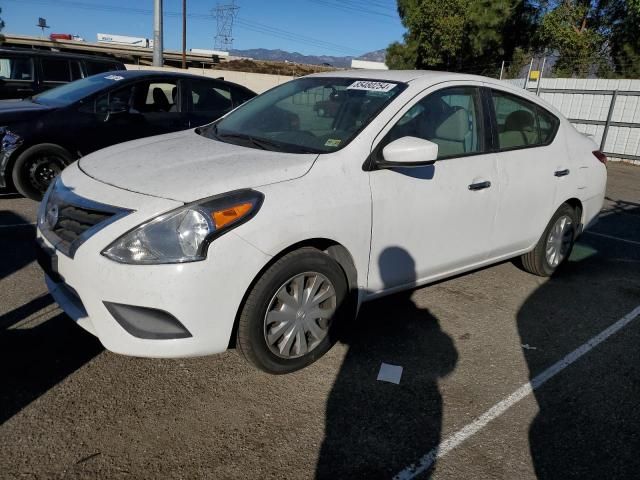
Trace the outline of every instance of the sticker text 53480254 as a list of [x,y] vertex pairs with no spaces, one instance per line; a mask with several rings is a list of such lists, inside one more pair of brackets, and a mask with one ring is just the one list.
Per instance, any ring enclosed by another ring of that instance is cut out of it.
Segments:
[[383,92],[389,92],[398,85],[394,83],[372,81],[364,81],[360,80],[353,83],[346,88],[349,90],[361,90]]

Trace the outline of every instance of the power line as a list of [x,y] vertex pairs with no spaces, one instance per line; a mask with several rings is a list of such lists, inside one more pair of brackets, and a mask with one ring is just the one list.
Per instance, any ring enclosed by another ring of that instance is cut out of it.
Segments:
[[[341,45],[269,26],[247,19],[238,17],[234,20],[240,28],[258,33],[292,41],[348,55],[358,55],[360,52],[354,49]],[[77,9],[99,11],[110,13],[128,13],[146,15],[151,15],[153,10],[131,7],[118,7],[103,5],[90,4],[72,0],[56,0],[56,5],[63,5]],[[194,13],[188,13],[188,18],[200,20],[213,21],[214,17],[210,14]],[[50,0],[5,0],[8,1],[50,6]],[[165,11],[164,15],[168,17],[181,17],[182,13],[178,12]]]

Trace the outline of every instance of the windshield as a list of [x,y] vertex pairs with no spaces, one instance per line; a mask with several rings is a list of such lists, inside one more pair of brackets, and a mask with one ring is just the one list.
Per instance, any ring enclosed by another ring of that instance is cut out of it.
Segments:
[[62,85],[34,96],[32,101],[46,105],[59,106],[67,105],[73,103],[116,83],[124,79],[124,77],[114,74],[99,74]]
[[345,146],[394,98],[407,86],[400,83],[344,78],[309,77],[291,81],[262,94],[240,107],[218,122],[203,128],[199,133],[207,137],[256,148],[295,153],[330,153]]

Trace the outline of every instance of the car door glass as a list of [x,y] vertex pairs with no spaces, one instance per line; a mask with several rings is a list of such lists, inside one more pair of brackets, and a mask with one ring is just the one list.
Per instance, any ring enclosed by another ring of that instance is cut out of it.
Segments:
[[90,107],[83,107],[79,110],[87,112],[91,111],[99,115],[105,115],[110,111],[118,111],[131,109],[130,108],[132,100],[133,86],[129,85],[100,96],[96,99],[94,108],[90,110]]
[[0,57],[0,78],[7,80],[33,81],[33,62],[31,58],[7,57]]
[[149,82],[146,91],[146,95],[143,104],[137,107],[143,113],[159,113],[178,112],[179,108],[177,101],[177,96],[178,90],[177,83],[173,82],[166,82]]
[[230,89],[223,84],[219,85],[211,82],[203,81],[191,81],[192,111],[196,113],[211,115],[211,120],[213,120],[233,107]]
[[71,80],[70,73],[69,61],[65,59],[47,58],[43,58],[41,62],[43,74],[43,78],[45,82],[68,82]]
[[538,122],[540,133],[540,141],[542,144],[546,144],[552,141],[553,137],[554,137],[558,122],[557,118],[550,113],[545,111],[538,107],[537,111],[538,115]]
[[518,97],[504,92],[493,90],[492,94],[498,130],[499,149],[504,150],[528,147],[540,145],[545,142],[541,139],[540,132],[538,126],[537,109],[536,105]]
[[428,140],[438,145],[438,158],[441,159],[484,152],[483,120],[481,115],[480,98],[478,89],[474,87],[454,87],[432,93],[420,101],[407,111],[387,135],[383,142],[384,146],[392,141],[403,137],[410,136]]

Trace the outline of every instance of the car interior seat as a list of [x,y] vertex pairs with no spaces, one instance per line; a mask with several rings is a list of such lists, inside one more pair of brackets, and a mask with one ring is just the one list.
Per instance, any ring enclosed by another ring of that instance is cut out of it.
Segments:
[[155,87],[152,92],[154,104],[156,111],[164,112],[168,112],[170,108],[170,103],[164,91],[159,87]]
[[450,115],[436,127],[433,137],[429,139],[439,145],[439,157],[446,156],[460,155],[474,150],[472,143],[472,126],[469,117],[469,113],[467,109],[459,107],[452,111]]
[[531,113],[525,110],[516,110],[508,115],[505,122],[503,131],[499,133],[500,148],[512,148],[530,145],[538,142],[538,132],[535,123],[535,118]]

